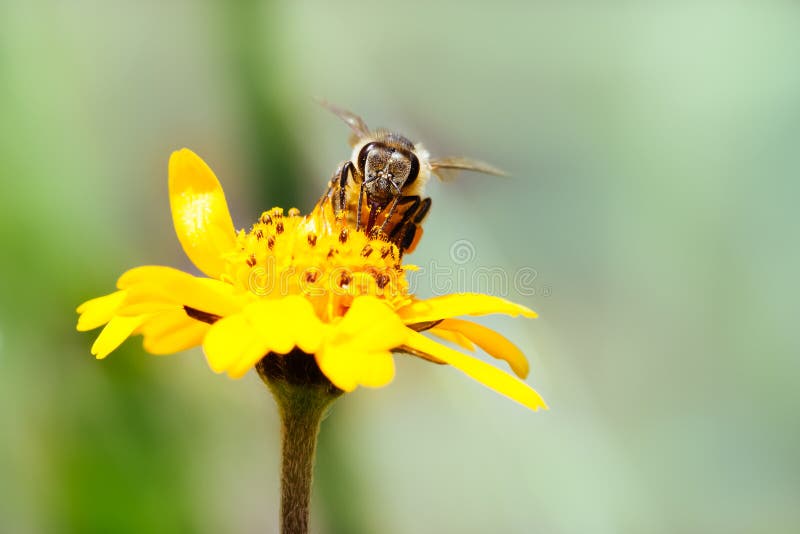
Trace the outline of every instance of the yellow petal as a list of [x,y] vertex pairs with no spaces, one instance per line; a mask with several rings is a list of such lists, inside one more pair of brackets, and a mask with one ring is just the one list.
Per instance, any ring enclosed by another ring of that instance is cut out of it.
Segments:
[[161,266],[141,266],[127,271],[118,279],[117,286],[121,289],[127,289],[128,295],[118,312],[119,314],[128,315],[164,310],[164,304],[175,304],[181,306],[188,306],[207,313],[224,316],[239,312],[247,300],[246,295],[236,296],[232,293],[232,286],[222,282],[197,277],[173,268]]
[[206,337],[203,346],[210,365],[217,372],[227,371],[232,378],[241,377],[262,358],[269,353],[286,354],[296,347],[304,352],[312,354],[318,351],[322,342],[325,327],[315,314],[313,307],[305,298],[298,296],[291,296],[276,300],[262,300],[249,305],[242,312],[221,320],[214,324]]
[[148,352],[159,355],[176,353],[199,345],[210,328],[209,324],[193,319],[186,314],[184,308],[177,308],[166,312],[155,314],[141,326],[140,331],[144,337],[143,346]]
[[94,329],[110,321],[124,300],[126,295],[126,291],[116,291],[116,292],[87,301],[80,305],[76,311],[81,314],[78,320],[77,327],[77,331],[86,331]]
[[323,334],[322,323],[316,315],[312,304],[304,297],[293,295],[277,300],[270,300],[257,302],[247,307],[245,313],[263,337],[267,340],[271,352],[286,354],[296,347],[305,352],[310,354],[317,351],[322,341]]
[[467,337],[459,332],[449,330],[444,328],[434,327],[425,331],[438,337],[451,342],[469,351],[475,351],[475,344]]
[[437,343],[421,334],[411,331],[406,344],[410,347],[433,356],[458,369],[470,377],[488,387],[535,411],[541,408],[547,408],[546,404],[536,391],[520,380],[482,361],[466,355]]
[[117,316],[113,317],[108,323],[95,341],[91,348],[91,352],[98,359],[103,359],[111,352],[117,348],[146,320],[148,316],[143,315],[139,316],[125,317]]
[[[211,326],[203,341],[203,349],[210,367],[214,372],[221,373],[229,369],[242,358],[252,353],[259,338],[253,326],[244,315],[240,313],[221,319]],[[263,353],[267,350],[264,342]]]
[[190,259],[203,273],[217,279],[224,270],[223,256],[234,250],[236,244],[234,228],[222,187],[211,169],[193,152],[185,148],[172,153],[169,163],[169,195],[174,226],[179,240],[185,252]]
[[228,373],[232,378],[241,377],[268,353],[272,353],[277,357],[287,354],[296,348],[309,354],[317,353],[322,342],[325,325],[318,319],[310,302],[304,298],[296,295],[277,300],[256,302],[245,309],[244,313],[253,329],[257,334],[258,340],[236,363],[229,368]]
[[448,330],[454,333],[462,335],[476,344],[491,356],[506,361],[518,377],[525,379],[529,372],[529,364],[523,352],[504,336],[484,326],[468,321],[457,319],[446,319],[437,326],[443,330]]
[[372,296],[363,296],[355,299],[341,322],[329,328],[329,334],[316,356],[317,362],[321,370],[333,384],[345,391],[351,391],[359,385],[370,387],[381,387],[392,381],[395,372],[391,349],[403,345],[410,331],[384,302]]
[[196,322],[187,315],[182,307],[174,305],[169,309],[159,313],[151,314],[149,318],[143,323],[137,332],[145,336],[158,337],[165,335],[174,330],[180,328],[189,322]]
[[425,300],[418,300],[398,310],[398,314],[406,324],[430,321],[466,315],[504,314],[514,316],[520,315],[531,318],[535,318],[537,314],[525,306],[517,304],[502,298],[488,295],[468,293],[446,295]]
[[317,363],[323,373],[335,386],[346,392],[352,391],[359,385],[369,387],[381,387],[391,383],[395,373],[394,362],[390,351],[358,352],[346,346],[333,346],[324,348],[324,349],[316,355]]
[[373,296],[362,296],[354,299],[351,306],[344,316],[343,320],[335,326],[333,338],[328,342],[339,345],[346,344],[354,350],[372,351],[377,350],[390,350],[404,343],[408,330],[385,302]]
[[363,386],[376,388],[388,385],[393,379],[395,375],[395,366],[393,356],[390,351],[365,354],[363,359],[359,383]]
[[125,302],[118,310],[118,315],[125,316],[132,316],[150,314],[157,314],[172,311],[178,306],[175,302],[168,301],[160,294],[144,294],[146,287],[138,286],[136,292],[132,293],[135,300],[132,302]]

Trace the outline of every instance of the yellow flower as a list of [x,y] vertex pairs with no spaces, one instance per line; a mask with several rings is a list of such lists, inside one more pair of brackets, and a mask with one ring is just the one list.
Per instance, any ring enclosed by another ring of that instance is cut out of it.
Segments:
[[83,331],[105,326],[90,350],[99,359],[104,358],[131,335],[142,334],[144,349],[155,354],[170,354],[201,344],[211,369],[235,378],[243,376],[263,358],[279,358],[298,349],[315,359],[320,371],[338,388],[349,393],[358,386],[380,387],[388,384],[394,377],[393,353],[405,353],[452,366],[481,383],[534,410],[547,407],[539,395],[523,381],[484,362],[443,345],[420,333],[424,330],[472,351],[476,345],[494,357],[506,361],[519,377],[526,378],[529,363],[519,349],[495,331],[458,317],[499,313],[515,316],[536,317],[530,309],[497,297],[478,294],[452,294],[419,301],[409,291],[405,272],[415,267],[402,264],[397,247],[379,239],[373,239],[335,219],[328,202],[303,218],[295,208],[285,213],[278,207],[264,213],[249,232],[235,231],[222,188],[210,168],[188,148],[173,152],[169,164],[169,194],[174,226],[183,250],[206,277],[199,277],[165,266],[142,266],[127,271],[118,279],[116,292],[84,302],[79,308],[78,330]]

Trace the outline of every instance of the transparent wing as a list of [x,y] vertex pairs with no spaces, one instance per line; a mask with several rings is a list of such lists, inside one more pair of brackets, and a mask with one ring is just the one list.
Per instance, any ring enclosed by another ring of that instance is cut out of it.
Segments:
[[487,163],[466,158],[455,157],[449,158],[442,158],[430,160],[431,169],[441,180],[447,181],[453,178],[460,171],[468,171],[481,173],[496,176],[507,176],[507,173]]
[[358,137],[366,137],[370,132],[369,128],[361,117],[347,110],[338,107],[322,99],[315,99],[319,104],[337,116],[345,122]]

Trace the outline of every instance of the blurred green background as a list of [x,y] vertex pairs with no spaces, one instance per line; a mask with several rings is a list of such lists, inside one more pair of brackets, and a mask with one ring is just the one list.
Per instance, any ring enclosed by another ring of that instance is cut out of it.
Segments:
[[[277,205],[310,209],[338,163],[349,155],[346,127],[311,100],[319,96],[359,112],[370,125],[397,128],[440,155],[463,154],[489,161],[510,171],[509,180],[466,175],[456,182],[430,186],[433,208],[413,263],[471,273],[487,266],[532,273],[524,292],[509,287],[508,296],[540,311],[539,320],[487,319],[526,350],[533,366],[530,381],[551,404],[551,412],[533,414],[451,370],[402,358],[392,387],[347,395],[323,424],[312,515],[315,533],[545,532],[550,533],[791,533],[800,531],[800,345],[797,334],[800,137],[800,5],[788,1],[610,2],[374,3],[144,2],[60,1],[0,2],[0,532],[271,532],[277,525],[279,425],[274,404],[254,373],[238,382],[210,373],[200,350],[164,358],[145,355],[137,338],[100,363],[88,354],[95,333],[76,333],[74,307],[85,299],[112,291],[117,276],[131,266],[154,263],[191,269],[173,234],[166,193],[166,163],[170,151],[188,145],[213,167],[225,188],[237,227],[247,227],[262,210]],[[454,262],[452,244],[467,239],[475,256]],[[435,292],[421,276],[419,294]]]

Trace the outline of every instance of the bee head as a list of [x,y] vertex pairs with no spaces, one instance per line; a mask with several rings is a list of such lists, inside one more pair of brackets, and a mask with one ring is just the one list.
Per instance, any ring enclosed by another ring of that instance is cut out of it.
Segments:
[[413,183],[419,175],[420,163],[411,143],[403,138],[404,143],[395,142],[391,139],[368,142],[359,150],[356,163],[358,169],[364,178],[364,182],[369,189],[373,189],[374,193],[383,192],[382,196],[394,196],[402,194],[402,189]]

